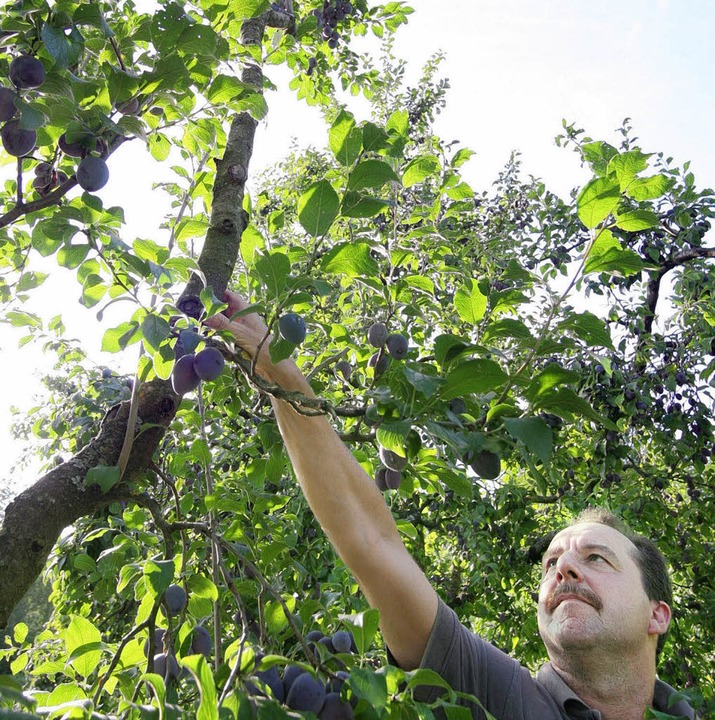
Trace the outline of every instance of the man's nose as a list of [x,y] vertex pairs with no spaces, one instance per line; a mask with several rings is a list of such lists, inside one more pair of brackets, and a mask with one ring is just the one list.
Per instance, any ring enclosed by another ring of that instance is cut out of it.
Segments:
[[556,573],[558,582],[573,581],[580,581],[582,578],[581,570],[576,557],[572,552],[564,552],[558,558],[556,564]]

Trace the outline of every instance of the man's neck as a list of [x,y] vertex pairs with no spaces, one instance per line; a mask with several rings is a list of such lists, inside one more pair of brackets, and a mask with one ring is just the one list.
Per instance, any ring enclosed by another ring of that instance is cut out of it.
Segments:
[[655,680],[655,668],[652,659],[640,658],[617,658],[612,655],[602,660],[594,656],[580,656],[576,658],[553,658],[551,662],[556,671],[566,683],[588,706],[601,712],[603,720],[643,720],[645,711],[652,703]]

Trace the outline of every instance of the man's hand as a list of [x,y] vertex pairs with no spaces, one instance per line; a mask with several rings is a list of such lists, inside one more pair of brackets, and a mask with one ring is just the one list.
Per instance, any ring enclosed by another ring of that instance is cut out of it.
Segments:
[[262,318],[254,312],[236,316],[236,314],[245,310],[251,305],[237,293],[226,291],[222,299],[228,304],[227,310],[222,314],[215,315],[205,321],[206,325],[215,330],[228,330],[233,334],[238,346],[246,352],[251,359],[255,361],[255,369],[260,376],[289,390],[299,390],[312,397],[312,391],[295,364],[289,359],[273,364],[268,350],[271,339],[268,329]]

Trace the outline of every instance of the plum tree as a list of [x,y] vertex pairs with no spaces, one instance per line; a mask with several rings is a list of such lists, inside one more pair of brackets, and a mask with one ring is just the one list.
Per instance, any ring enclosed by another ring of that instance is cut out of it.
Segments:
[[394,359],[401,360],[406,356],[409,346],[407,338],[401,334],[396,333],[388,336],[385,344],[389,353]]
[[185,590],[180,585],[172,584],[165,590],[164,602],[168,612],[173,615],[179,614],[183,610],[186,605],[187,597]]
[[380,348],[384,346],[388,338],[389,333],[385,324],[381,322],[374,322],[368,330],[367,337],[369,344],[376,348]]
[[85,190],[89,192],[94,192],[105,186],[109,178],[109,172],[106,162],[101,158],[93,156],[86,156],[80,160],[77,167],[76,174],[78,184]]
[[22,128],[19,120],[10,120],[4,124],[0,131],[3,147],[8,154],[17,157],[23,157],[29,154],[35,148],[37,137],[36,132],[33,130]]
[[301,711],[308,711],[318,714],[320,711],[325,701],[326,691],[324,683],[307,672],[304,672],[295,679],[286,695],[285,702],[287,706],[294,710]]
[[407,458],[397,453],[382,446],[379,447],[379,456],[381,460],[387,468],[392,470],[401,471],[407,466]]
[[193,360],[194,370],[197,376],[202,380],[211,381],[216,379],[221,373],[225,364],[225,360],[223,355],[218,348],[213,347],[209,347],[202,350],[196,354]]
[[283,339],[296,345],[300,344],[305,340],[306,334],[306,325],[304,319],[296,313],[291,312],[281,316],[278,323],[279,327],[279,333]]
[[16,58],[10,63],[9,72],[9,78],[15,86],[22,89],[37,88],[43,84],[46,76],[45,69],[41,61],[30,55],[23,55]]
[[189,353],[177,359],[174,365],[171,376],[172,387],[177,395],[183,395],[198,387],[200,379],[195,370],[194,365],[195,354]]
[[17,111],[15,104],[16,93],[8,88],[0,87],[0,122],[5,122],[13,118]]

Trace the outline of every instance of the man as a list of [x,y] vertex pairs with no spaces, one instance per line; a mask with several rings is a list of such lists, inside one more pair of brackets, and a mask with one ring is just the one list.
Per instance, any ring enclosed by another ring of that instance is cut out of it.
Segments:
[[[672,689],[655,678],[658,639],[666,633],[671,619],[669,591],[646,593],[641,537],[633,535],[611,515],[588,516],[556,534],[544,556],[538,606],[539,628],[551,661],[542,668],[535,680],[514,660],[467,630],[439,597],[404,546],[380,491],[341,441],[325,416],[311,417],[300,414],[283,401],[273,398],[272,403],[282,437],[304,494],[317,519],[346,565],[351,569],[371,605],[379,610],[381,630],[395,662],[405,670],[427,667],[437,671],[456,690],[472,694],[497,720],[642,720],[648,707],[693,719],[693,710],[684,702],[667,707]],[[268,328],[256,314],[235,315],[249,307],[241,297],[227,292],[228,317],[220,315],[206,321],[211,328],[230,330],[241,348],[256,359],[256,373],[287,390],[314,396],[309,384],[291,359],[272,364],[264,340]],[[438,697],[437,689],[425,688],[421,700],[430,701]],[[471,707],[475,718],[485,717],[477,705]],[[656,550],[662,570],[669,588],[664,562]]]

